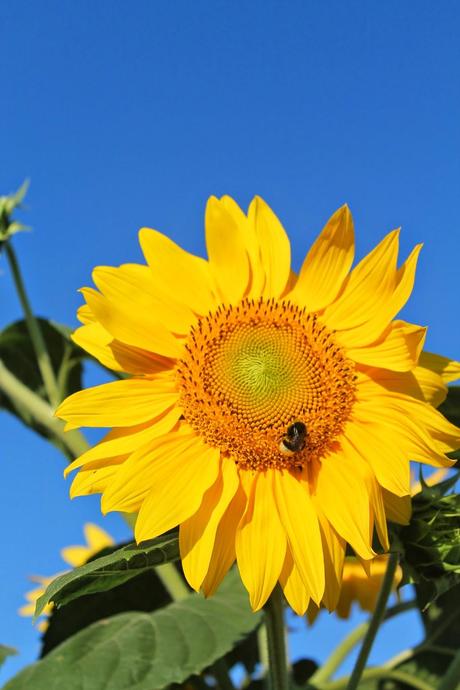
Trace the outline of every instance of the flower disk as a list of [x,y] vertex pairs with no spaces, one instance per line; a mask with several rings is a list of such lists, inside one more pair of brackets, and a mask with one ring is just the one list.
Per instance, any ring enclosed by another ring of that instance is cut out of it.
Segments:
[[[332,446],[334,441],[340,434],[352,408],[354,397],[354,366],[334,339],[333,333],[318,321],[317,316],[286,301],[245,299],[236,306],[223,307],[201,319],[192,330],[185,348],[187,352],[178,365],[178,385],[181,392],[180,404],[186,420],[208,444],[232,455],[241,468],[254,470],[300,467],[311,458],[321,458]],[[296,421],[302,421],[307,427],[306,446],[291,458],[280,451],[280,443],[288,427]]]

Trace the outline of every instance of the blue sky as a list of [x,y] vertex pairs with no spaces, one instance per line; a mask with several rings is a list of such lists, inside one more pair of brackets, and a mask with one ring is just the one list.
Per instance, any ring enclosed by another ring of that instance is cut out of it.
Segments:
[[[40,314],[74,326],[79,287],[88,283],[93,266],[140,260],[136,229],[147,224],[167,233],[187,249],[203,254],[203,213],[207,196],[229,193],[245,206],[256,192],[272,205],[291,236],[295,264],[298,268],[310,242],[339,204],[349,202],[355,221],[359,256],[372,247],[386,232],[401,225],[403,255],[419,240],[425,243],[414,295],[403,316],[429,327],[427,348],[459,358],[458,298],[460,123],[460,6],[452,0],[442,2],[292,1],[177,0],[173,3],[148,0],[50,1],[7,0],[1,4],[0,95],[0,195],[15,190],[26,176],[32,180],[24,220],[34,228],[14,241],[35,309]],[[118,516],[100,517],[97,499],[68,500],[68,486],[61,476],[64,462],[57,452],[5,414],[0,414],[1,453],[0,518],[3,526],[0,642],[18,647],[21,655],[5,664],[1,680],[35,657],[38,635],[29,622],[16,616],[30,573],[50,574],[60,569],[59,548],[80,541],[84,520],[95,520],[121,539],[127,532]],[[292,654],[324,657],[352,623],[339,624],[324,614],[313,634],[297,621]],[[399,636],[411,644],[419,634],[416,618],[410,615],[383,634],[373,658],[381,661],[400,648]],[[0,257],[0,328],[20,317],[20,310],[4,260]],[[85,379],[92,384],[103,379],[93,368]]]

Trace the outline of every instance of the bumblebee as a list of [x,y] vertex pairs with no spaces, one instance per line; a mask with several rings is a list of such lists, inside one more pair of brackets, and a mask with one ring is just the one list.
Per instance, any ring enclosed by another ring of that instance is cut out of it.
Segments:
[[301,451],[305,448],[307,437],[307,427],[302,421],[296,421],[287,428],[287,432],[280,442],[279,446],[279,450],[285,455],[291,456]]

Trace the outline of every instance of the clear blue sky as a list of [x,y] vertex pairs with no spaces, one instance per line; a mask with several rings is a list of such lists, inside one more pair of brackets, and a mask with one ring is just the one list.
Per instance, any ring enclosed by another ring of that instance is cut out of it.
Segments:
[[[90,1],[5,0],[1,3],[0,82],[0,194],[12,191],[28,176],[32,181],[25,220],[34,230],[17,238],[15,244],[37,312],[74,326],[79,287],[88,283],[92,266],[140,260],[136,230],[146,224],[166,232],[188,249],[203,253],[203,210],[208,195],[229,193],[245,205],[255,193],[262,195],[278,213],[291,236],[296,266],[331,212],[347,201],[354,215],[361,256],[392,228],[403,225],[402,248],[405,255],[416,242],[425,242],[414,296],[404,316],[429,327],[428,348],[459,358],[458,284],[460,171],[460,6],[455,0],[406,2],[292,0],[288,2],[261,0]],[[2,524],[0,610],[0,642],[18,647],[20,656],[5,663],[2,680],[35,657],[38,635],[29,622],[16,616],[30,573],[50,574],[62,568],[58,552],[63,545],[80,542],[82,522],[91,518],[121,538],[127,531],[117,516],[100,518],[97,499],[68,500],[68,487],[61,476],[64,462],[57,452],[5,414],[0,414],[1,455],[0,518]],[[305,635],[302,622],[297,623],[292,653],[325,657],[348,626],[324,615],[314,633]],[[372,659],[382,660],[406,643],[415,642],[419,633],[414,616],[383,634]],[[19,317],[20,311],[4,261],[0,258],[0,328]],[[86,382],[97,383],[98,375],[91,370]]]

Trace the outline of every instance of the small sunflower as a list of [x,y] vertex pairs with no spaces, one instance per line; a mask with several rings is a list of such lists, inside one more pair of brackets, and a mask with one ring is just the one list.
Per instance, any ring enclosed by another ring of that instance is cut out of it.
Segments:
[[[388,555],[381,555],[369,561],[361,561],[357,559],[348,557],[344,561],[340,594],[332,609],[340,619],[349,619],[352,606],[356,601],[363,611],[373,612],[375,607],[388,564]],[[310,603],[307,612],[308,619],[310,624],[314,622],[320,610],[315,604]],[[398,565],[393,582],[392,591],[396,590],[402,578],[402,570]]]
[[[103,549],[114,544],[112,537],[100,527],[92,523],[87,523],[83,526],[86,545],[77,545],[65,547],[61,551],[61,556],[65,563],[73,568],[81,566],[85,563],[94,555]],[[36,602],[45,591],[51,582],[66,571],[62,571],[52,576],[31,576],[31,581],[36,582],[39,586],[26,593],[27,604],[23,605],[19,610],[20,615],[26,617],[32,617],[35,612]],[[53,608],[53,604],[47,604],[43,610],[44,619],[42,618],[38,621],[37,626],[40,632],[45,632],[48,626],[48,622],[46,619],[51,613]]]
[[208,260],[189,254],[156,230],[141,229],[140,242],[147,264],[96,268],[92,274],[96,288],[81,289],[86,302],[78,313],[84,325],[75,332],[73,340],[108,367],[131,377],[72,394],[56,412],[70,430],[81,426],[113,428],[102,441],[71,464],[68,470],[80,469],[72,484],[71,496],[102,492],[102,511],[138,512],[134,535],[139,543],[178,525],[182,565],[191,587],[212,595],[235,559],[254,610],[260,609],[279,580],[292,609],[304,614],[310,599],[317,604],[335,594],[340,581],[346,543],[364,560],[374,559],[373,538],[375,529],[383,549],[388,549],[387,518],[405,522],[410,512],[410,459],[437,466],[451,466],[445,453],[460,446],[460,431],[433,408],[446,392],[439,368],[450,366],[447,360],[421,354],[426,329],[395,318],[412,292],[419,245],[398,269],[398,231],[393,231],[350,271],[354,256],[353,222],[346,205],[333,215],[309,251],[298,276],[292,272],[289,239],[276,216],[262,199],[255,197],[246,215],[230,197],[209,199],[205,222]]

